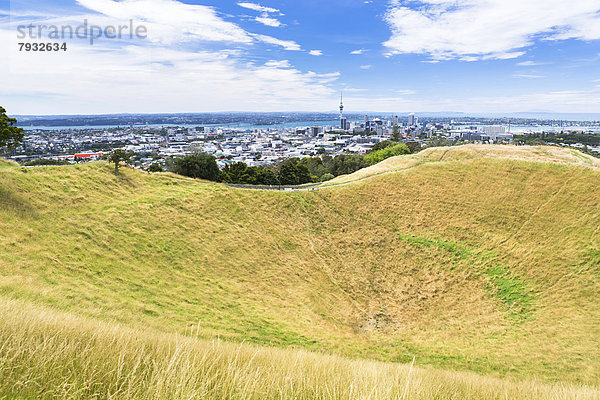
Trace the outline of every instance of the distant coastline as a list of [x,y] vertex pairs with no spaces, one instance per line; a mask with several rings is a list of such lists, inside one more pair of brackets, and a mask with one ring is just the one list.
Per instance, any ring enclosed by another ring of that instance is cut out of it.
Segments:
[[[15,116],[19,121],[19,126],[29,130],[38,129],[55,130],[112,129],[147,126],[154,129],[174,127],[191,128],[201,126],[247,129],[290,128],[301,126],[337,126],[339,122],[338,114],[333,113],[213,113],[191,114],[125,114],[103,115],[81,115]],[[594,126],[600,126],[600,114],[523,113],[508,114],[449,113],[418,113],[419,118],[439,122],[449,122],[453,120],[456,125],[480,124],[525,126],[554,125],[559,121],[564,126],[576,126],[580,123],[590,123]],[[347,121],[362,121],[365,115],[369,115],[373,118],[387,118],[397,114],[401,123],[406,117],[407,113],[347,113]]]

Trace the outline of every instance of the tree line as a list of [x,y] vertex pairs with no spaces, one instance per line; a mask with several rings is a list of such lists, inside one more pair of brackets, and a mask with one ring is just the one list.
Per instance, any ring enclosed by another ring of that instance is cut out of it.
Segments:
[[218,166],[216,158],[210,154],[200,153],[173,158],[167,162],[166,169],[180,175],[201,179],[232,184],[265,185],[283,185],[288,186],[322,182],[329,180],[341,175],[350,174],[361,169],[380,162],[390,157],[406,154],[420,150],[418,143],[408,145],[390,141],[384,141],[377,144],[367,154],[344,154],[333,156],[325,154],[317,157],[297,158],[290,158],[276,165],[268,166],[249,166],[242,162],[238,162],[226,165],[221,171]]
[[520,135],[514,135],[513,141],[528,145],[541,145],[549,143],[554,144],[561,144],[561,143],[570,145],[580,143],[587,146],[594,146],[592,147],[600,146],[600,134],[588,134],[576,132],[571,133],[567,132],[556,133],[552,132],[548,133],[542,132],[535,133]]

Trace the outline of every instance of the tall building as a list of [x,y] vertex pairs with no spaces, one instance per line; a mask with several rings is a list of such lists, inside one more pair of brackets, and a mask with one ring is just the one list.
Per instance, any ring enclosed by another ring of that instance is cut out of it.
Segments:
[[347,118],[343,116],[341,116],[340,119],[340,128],[344,130],[346,130],[348,129],[348,125]]
[[410,113],[408,116],[408,126],[416,126],[417,124],[417,118],[414,113]]
[[398,116],[394,116],[393,121],[393,125],[398,125],[399,119],[399,117]]
[[340,97],[340,107],[339,105],[340,114],[339,119],[340,117],[340,128],[347,131],[348,127],[347,121],[346,117],[343,116],[344,105],[343,104],[343,92],[341,92]]
[[485,126],[484,129],[485,134],[491,138],[489,139],[495,140],[499,137],[497,136],[504,135],[506,132],[506,128],[503,126],[498,125],[495,125],[491,126]]

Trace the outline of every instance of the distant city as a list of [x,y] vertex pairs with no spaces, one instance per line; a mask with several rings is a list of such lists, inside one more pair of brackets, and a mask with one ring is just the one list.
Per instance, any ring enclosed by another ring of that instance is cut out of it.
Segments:
[[346,114],[342,96],[338,115],[329,113],[245,113],[72,116],[19,116],[19,124],[26,129],[26,138],[20,147],[2,156],[23,163],[39,159],[76,162],[95,160],[116,148],[123,148],[134,153],[137,166],[143,168],[156,164],[164,165],[167,159],[198,152],[214,155],[220,167],[232,163],[243,162],[250,166],[275,164],[294,157],[301,158],[325,154],[366,153],[377,143],[390,139],[402,142],[418,142],[421,148],[443,139],[450,145],[460,143],[520,143],[524,138],[545,135],[589,135],[590,140],[562,140],[562,145],[583,149],[592,154],[600,154],[600,121],[575,121],[548,119],[479,117],[459,116],[454,117],[419,115],[412,113],[401,115],[386,114],[378,115]]

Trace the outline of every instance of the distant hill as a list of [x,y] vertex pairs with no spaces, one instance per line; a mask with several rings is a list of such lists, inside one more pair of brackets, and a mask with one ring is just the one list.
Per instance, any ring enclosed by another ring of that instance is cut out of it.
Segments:
[[[409,367],[328,357],[267,347],[300,349],[352,358],[417,364],[409,398],[433,398],[438,387],[438,398],[598,398],[600,377],[600,171],[599,161],[576,151],[552,147],[464,146],[427,150],[417,155],[398,157],[330,183],[334,186],[311,192],[279,192],[242,190],[167,174],[150,175],[129,169],[116,178],[108,164],[39,168],[4,167],[0,171],[0,305],[0,396],[86,398],[96,390],[102,399],[119,392],[124,398],[197,398],[243,398],[277,398],[277,387],[288,398],[329,398],[325,389],[338,390],[338,398],[369,398],[367,387],[382,390],[375,398],[402,398]],[[201,354],[230,361],[207,365]],[[513,380],[532,380],[563,385],[517,384]],[[210,344],[213,339],[246,345]],[[474,371],[480,376],[451,371]]]
[[426,163],[455,160],[467,160],[476,158],[497,159],[508,159],[513,160],[546,162],[573,165],[596,168],[600,168],[600,159],[594,157],[573,149],[566,149],[558,147],[540,146],[536,147],[526,146],[495,146],[470,144],[465,146],[453,147],[429,148],[417,154],[408,156],[390,158],[380,163],[363,169],[349,175],[341,176],[327,182],[326,186],[352,182],[384,174],[394,173],[410,169]]
[[[274,125],[290,123],[329,121],[336,120],[339,114],[334,113],[319,113],[299,112],[283,113],[279,112],[265,113],[233,112],[224,112],[222,113],[192,113],[170,114],[117,114],[95,115],[81,115],[17,116],[20,126],[27,127],[81,127],[86,126],[90,128],[106,126],[155,125],[230,125],[241,124],[264,125]],[[347,114],[348,118],[362,119],[363,114]]]

